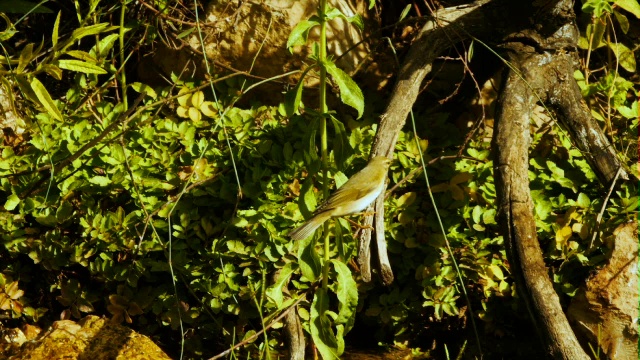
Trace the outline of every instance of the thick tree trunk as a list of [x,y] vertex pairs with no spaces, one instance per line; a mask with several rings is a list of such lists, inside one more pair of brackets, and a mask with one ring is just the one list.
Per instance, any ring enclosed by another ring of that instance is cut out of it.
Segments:
[[[517,73],[510,70],[506,76],[499,100],[499,111],[496,117],[496,127],[494,131],[494,147],[496,152],[494,167],[499,213],[499,221],[503,234],[512,273],[516,276],[516,286],[525,301],[541,338],[554,358],[572,360],[589,359],[579,344],[562,310],[558,296],[555,292],[547,271],[537,237],[534,214],[534,207],[530,192],[528,175],[529,165],[528,151],[531,140],[530,127],[532,112],[537,100],[526,81]],[[511,62],[520,69],[514,58]]]
[[[590,359],[580,345],[564,313],[547,271],[539,244],[537,240],[532,200],[528,180],[529,160],[528,156],[530,140],[529,126],[534,106],[539,103],[553,107],[574,141],[594,169],[602,183],[608,184],[613,180],[621,164],[602,131],[592,118],[573,77],[578,31],[574,24],[573,3],[567,0],[561,0],[534,11],[537,28],[524,30],[512,34],[503,46],[507,49],[509,66],[499,98],[496,128],[494,134],[495,174],[500,224],[503,230],[508,257],[517,285],[545,345],[553,359]],[[622,177],[628,179],[627,171],[621,170]]]
[[[532,109],[539,102],[555,109],[561,122],[593,168],[601,182],[609,185],[620,168],[621,179],[629,178],[602,131],[594,122],[573,78],[576,51],[577,35],[571,1],[521,2],[495,0],[477,2],[464,8],[448,9],[440,12],[451,17],[444,21],[441,17],[426,24],[410,51],[398,77],[391,100],[381,119],[371,156],[391,156],[399,133],[416,98],[422,81],[430,71],[433,60],[446,48],[472,34],[486,43],[500,46],[507,51],[510,64],[501,93],[494,139],[496,185],[498,193],[499,218],[507,246],[510,264],[515,276],[516,284],[523,297],[549,355],[555,358],[573,360],[589,358],[578,343],[562,309],[557,295],[549,278],[537,237],[528,178],[528,148],[531,140],[529,131]],[[389,284],[393,277],[384,246],[384,210],[382,201],[376,201],[376,232],[381,276],[383,284]],[[364,281],[371,281],[369,251],[371,230],[361,233],[358,261]],[[370,215],[364,222],[369,225],[374,222]]]

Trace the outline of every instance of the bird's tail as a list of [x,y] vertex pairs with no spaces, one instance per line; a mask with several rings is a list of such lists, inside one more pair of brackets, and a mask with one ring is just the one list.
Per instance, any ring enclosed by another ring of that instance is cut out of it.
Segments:
[[327,220],[331,217],[330,212],[322,212],[315,215],[300,226],[294,230],[287,235],[293,240],[301,240],[306,238],[312,235],[315,230],[319,227]]

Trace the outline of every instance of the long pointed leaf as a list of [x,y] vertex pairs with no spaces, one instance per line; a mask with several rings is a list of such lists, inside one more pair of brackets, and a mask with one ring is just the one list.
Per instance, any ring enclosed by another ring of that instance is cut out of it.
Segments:
[[326,60],[323,65],[332,78],[337,84],[339,88],[341,101],[357,110],[358,114],[358,119],[362,117],[364,109],[364,97],[359,87],[350,77],[347,73],[337,67],[333,62]]
[[59,60],[57,65],[62,69],[89,74],[105,74],[108,72],[102,68],[98,66],[81,60],[66,59],[64,60]]
[[287,49],[292,47],[306,44],[309,32],[314,26],[320,25],[319,21],[307,20],[303,20],[298,23],[291,32],[287,41]]
[[332,260],[332,263],[337,274],[338,275],[336,280],[337,286],[336,294],[338,299],[338,317],[335,322],[338,324],[345,324],[345,333],[349,331],[352,328],[355,321],[355,315],[358,302],[358,296],[357,285],[348,267],[342,262],[338,260]]
[[31,81],[30,85],[35,94],[39,101],[51,116],[60,121],[62,121],[63,117],[51,97],[49,93],[45,87],[38,79],[34,77]]
[[274,300],[274,301],[280,310],[283,304],[284,298],[283,293],[283,289],[285,285],[288,281],[291,275],[294,271],[294,263],[288,263],[281,269],[275,284],[270,287],[266,290],[266,295]]
[[339,169],[342,170],[344,169],[345,162],[348,157],[352,155],[353,151],[347,137],[345,129],[343,123],[338,120],[333,116],[330,116],[335,133],[335,136],[333,140],[333,150],[335,159]]
[[324,360],[328,360],[339,359],[340,353],[338,347],[338,341],[332,329],[331,319],[326,315],[329,307],[329,299],[328,295],[324,289],[318,288],[315,293],[310,313],[310,328],[312,337],[315,345]]
[[95,35],[100,33],[114,30],[119,28],[119,26],[112,26],[108,23],[101,23],[99,24],[91,25],[75,29],[72,33],[70,40],[70,42],[73,42],[87,36],[91,35]]
[[300,268],[302,275],[310,281],[314,281],[320,277],[321,273],[322,264],[321,263],[320,258],[315,249],[315,244],[314,237],[310,237],[300,241],[299,245],[298,258]]
[[52,35],[52,44],[55,49],[59,39],[59,27],[61,16],[61,11],[59,11],[54,24]]

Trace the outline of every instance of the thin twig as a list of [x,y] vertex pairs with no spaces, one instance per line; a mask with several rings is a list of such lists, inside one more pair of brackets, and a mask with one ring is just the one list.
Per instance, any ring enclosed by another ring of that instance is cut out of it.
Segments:
[[[385,193],[385,200],[403,183],[410,180],[418,174],[423,168],[421,164],[419,167],[411,171],[408,175],[401,179],[390,189]],[[447,156],[442,156],[435,158],[431,160],[427,163],[428,166],[433,164],[439,161],[447,159],[458,159],[460,158],[482,162],[482,161],[472,157],[464,156],[452,155]]]
[[269,329],[277,323],[293,309],[303,300],[305,299],[305,296],[302,296],[291,305],[288,309],[284,311],[277,317],[265,327],[254,334],[250,337],[242,341],[228,349],[207,360],[212,360],[219,359],[227,355],[232,351],[249,343],[253,341],[259,337],[262,333]]
[[617,180],[620,175],[622,171],[622,167],[619,167],[609,189],[608,193],[605,198],[600,211],[596,219],[596,223],[593,231],[593,235],[588,248],[591,249],[596,238],[598,234],[601,221],[609,199],[616,184]]

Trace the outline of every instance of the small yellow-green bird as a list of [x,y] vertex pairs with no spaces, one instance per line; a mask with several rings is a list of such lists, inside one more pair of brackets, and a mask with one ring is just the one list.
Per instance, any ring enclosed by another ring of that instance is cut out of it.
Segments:
[[316,210],[313,216],[300,226],[288,234],[291,239],[296,240],[304,239],[312,235],[315,230],[331,217],[337,217],[351,214],[363,211],[377,198],[384,188],[388,170],[391,160],[383,156],[377,156],[370,160],[368,164],[364,168],[354,175],[342,186],[338,189],[321,205]]

